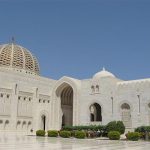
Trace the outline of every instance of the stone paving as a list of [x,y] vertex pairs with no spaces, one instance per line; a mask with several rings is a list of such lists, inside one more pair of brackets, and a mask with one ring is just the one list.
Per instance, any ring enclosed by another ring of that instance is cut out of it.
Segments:
[[125,141],[116,141],[93,139],[74,139],[54,138],[45,137],[28,136],[12,134],[7,134],[9,133],[2,134],[1,132],[0,137],[0,150],[149,150],[150,148],[150,142],[138,141],[139,142]]

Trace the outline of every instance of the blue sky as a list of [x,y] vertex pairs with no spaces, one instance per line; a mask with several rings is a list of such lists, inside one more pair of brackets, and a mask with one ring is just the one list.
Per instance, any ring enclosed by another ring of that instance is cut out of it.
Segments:
[[16,40],[16,43],[28,49],[38,58],[40,65],[41,73],[43,76],[50,77],[54,79],[58,79],[65,75],[80,79],[90,78],[97,72],[101,70],[103,66],[108,70],[115,74],[118,77],[125,80],[144,78],[150,77],[150,0],[20,0],[0,0],[0,44],[6,43],[10,42],[11,37],[14,36]]

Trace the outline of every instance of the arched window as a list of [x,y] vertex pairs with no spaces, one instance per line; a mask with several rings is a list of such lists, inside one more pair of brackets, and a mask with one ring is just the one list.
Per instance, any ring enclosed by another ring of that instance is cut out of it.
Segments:
[[102,117],[101,106],[97,103],[95,103],[91,105],[90,108],[90,120],[91,122],[98,121],[102,121]]
[[9,124],[9,120],[7,120],[6,119],[5,124]]
[[121,106],[121,114],[122,120],[126,128],[127,127],[131,127],[131,114],[130,105],[126,103],[123,103]]
[[6,130],[9,129],[9,120],[6,120],[4,126],[5,131]]
[[17,123],[16,128],[17,130],[21,130],[21,121],[18,120]]
[[1,93],[1,97],[3,97],[3,93]]
[[22,124],[22,129],[25,130],[26,130],[26,121],[23,121]]
[[99,85],[96,85],[96,92],[99,92]]
[[29,121],[27,126],[27,130],[30,132],[32,132],[31,129],[32,129],[32,125],[31,121]]
[[121,108],[124,109],[128,109],[129,111],[130,107],[127,103],[125,103],[121,105]]
[[95,88],[92,84],[91,89],[93,94],[95,92]]
[[7,94],[7,98],[11,97],[9,96],[11,95]]

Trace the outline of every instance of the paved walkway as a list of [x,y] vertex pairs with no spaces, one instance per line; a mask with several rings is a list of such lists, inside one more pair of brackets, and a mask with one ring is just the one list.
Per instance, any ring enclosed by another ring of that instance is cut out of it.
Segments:
[[85,139],[81,140],[77,139],[73,139],[55,138],[51,138],[45,137],[47,138],[42,137],[30,136],[16,135],[7,133],[3,134],[1,132],[0,137],[0,150],[150,150],[150,142],[146,142],[140,141],[136,142],[128,141],[115,141],[105,140]]

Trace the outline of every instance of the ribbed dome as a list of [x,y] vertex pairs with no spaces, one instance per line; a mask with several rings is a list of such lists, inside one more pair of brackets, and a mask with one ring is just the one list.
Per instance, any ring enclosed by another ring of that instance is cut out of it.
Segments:
[[100,78],[107,77],[115,77],[113,74],[105,70],[105,68],[103,68],[103,70],[97,73],[92,77],[98,79]]
[[0,45],[0,66],[3,67],[15,70],[22,72],[39,75],[39,65],[37,60],[35,56],[34,56],[25,48],[21,46],[17,45],[13,43],[9,44]]

